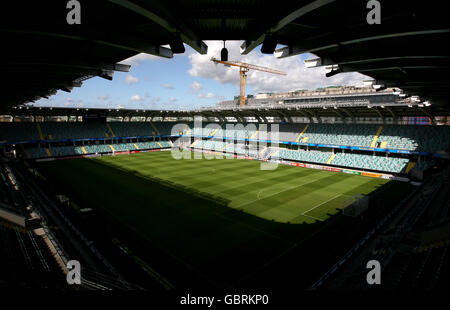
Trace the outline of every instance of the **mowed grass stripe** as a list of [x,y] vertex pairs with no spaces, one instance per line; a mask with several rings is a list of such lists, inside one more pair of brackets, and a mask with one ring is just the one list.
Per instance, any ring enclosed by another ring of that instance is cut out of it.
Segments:
[[[317,219],[324,220],[337,213],[341,206],[343,201],[349,196],[342,194],[342,188],[353,189],[358,188],[360,183],[348,186],[346,181],[350,176],[337,174],[303,185],[302,187],[290,189],[276,195],[269,197],[267,202],[265,199],[255,201],[245,207],[246,211],[252,214],[256,212],[259,216],[267,219],[274,218],[282,218],[286,221],[297,223],[305,220],[304,215]],[[359,179],[364,183],[372,182],[374,180],[366,179]],[[330,200],[333,196],[341,193],[342,197],[338,197]],[[320,207],[310,211],[316,205],[321,203]],[[311,222],[311,220],[306,220],[306,222]]]
[[[165,160],[156,162],[152,161],[143,161],[141,156],[140,161],[129,161],[123,162],[107,161],[120,167],[127,167],[131,170],[142,171],[146,171],[146,173],[161,174],[167,174],[167,176],[179,176],[192,174],[189,166],[195,167],[198,172],[218,172],[227,170],[231,166],[236,164],[236,162],[231,163],[228,161],[238,161],[241,167],[253,167],[254,164],[249,162],[248,160],[210,160],[174,160],[170,158],[165,158]],[[164,163],[168,165],[160,165]],[[171,173],[175,171],[175,174]]]
[[[226,284],[262,266],[291,246],[292,242],[303,239],[322,225],[320,221],[329,219],[347,197],[360,193],[369,193],[386,180],[368,178],[331,172],[280,165],[275,171],[260,170],[260,162],[234,159],[212,160],[173,160],[171,152],[153,152],[88,159],[80,159],[42,163],[60,183],[72,189],[69,193],[82,201],[81,205],[104,210],[135,230],[216,283]],[[231,201],[228,206],[194,195],[194,191],[202,191]],[[185,186],[182,188],[172,187],[151,178],[155,177]],[[232,207],[244,203],[243,207]]]
[[[263,264],[277,253],[290,246],[292,242],[287,240],[283,242],[280,238],[272,234],[275,224],[268,222],[263,229],[253,227],[251,218],[241,216],[241,221],[234,221],[217,214],[224,214],[227,207],[217,206],[212,203],[160,185],[114,169],[108,165],[102,165],[95,161],[82,159],[42,163],[58,181],[72,187],[72,193],[86,205],[99,209],[103,209],[112,216],[145,235],[150,241],[184,262],[217,283],[227,283],[238,275],[254,269]],[[222,268],[226,263],[237,259],[242,263],[231,271]]]
[[282,216],[284,221],[290,221],[297,217],[319,202],[329,199],[325,188],[333,184],[338,181],[339,176],[322,173],[319,178],[312,181],[301,184],[301,186],[278,193],[263,199],[257,200],[244,207],[244,210],[252,214],[255,214],[263,218],[272,219]]
[[[195,173],[189,169],[181,169],[176,165],[171,165],[169,169],[163,169],[157,168],[150,170],[146,166],[140,166],[134,165],[131,169],[145,174],[159,177],[170,180],[183,185],[201,189],[201,190],[210,193],[214,193],[218,188],[222,189],[225,187],[232,190],[232,195],[237,194],[233,190],[237,186],[241,187],[242,184],[236,183],[236,180],[242,180],[244,175],[246,175],[245,179],[250,179],[260,183],[261,174],[275,175],[273,171],[268,171],[260,170],[256,176],[254,170],[260,168],[247,160],[235,160],[205,161],[198,161],[199,165],[195,166]],[[278,180],[273,181],[282,181],[284,176],[278,176]],[[230,187],[225,186],[229,183],[235,185]],[[292,168],[285,171],[296,172]],[[238,163],[240,167],[235,167]],[[226,178],[222,175],[226,173]],[[248,186],[253,183],[247,183]]]
[[[204,192],[230,200],[229,207],[241,209],[251,214],[267,219],[278,219],[282,222],[307,220],[303,215],[311,216],[307,222],[311,222],[311,218],[325,220],[332,214],[336,214],[343,201],[350,196],[355,188],[364,189],[366,183],[379,182],[378,180],[331,172],[280,165],[276,170],[259,170],[260,162],[238,159],[203,159],[188,159],[174,160],[169,152],[161,152],[159,153],[142,153],[129,156],[127,160],[121,161],[117,157],[107,161],[118,167],[138,172],[142,176],[153,176]],[[335,199],[330,199],[338,194],[342,195]],[[190,158],[201,155],[197,154],[191,154]]]

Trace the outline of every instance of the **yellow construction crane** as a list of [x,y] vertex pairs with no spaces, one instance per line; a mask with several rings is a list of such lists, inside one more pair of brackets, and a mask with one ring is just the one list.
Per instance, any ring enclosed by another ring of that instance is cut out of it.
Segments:
[[213,57],[213,58],[210,59],[215,63],[220,63],[225,65],[226,66],[235,66],[240,68],[240,99],[239,101],[241,106],[245,105],[245,85],[247,74],[247,73],[250,69],[276,74],[283,75],[287,75],[287,73],[269,68],[264,67],[236,61],[224,61],[217,59]]

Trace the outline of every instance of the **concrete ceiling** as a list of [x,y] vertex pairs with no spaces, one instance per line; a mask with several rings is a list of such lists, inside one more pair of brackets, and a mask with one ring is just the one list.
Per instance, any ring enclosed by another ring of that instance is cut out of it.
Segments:
[[450,4],[446,1],[381,1],[381,25],[369,25],[365,19],[369,11],[366,7],[366,1],[356,0],[299,0],[295,1],[243,0],[228,1],[208,0],[173,0],[169,1],[149,0],[81,0],[81,24],[69,25],[65,19],[69,11],[66,7],[68,0],[51,1],[15,2],[4,7],[0,27],[2,42],[0,65],[2,76],[0,110],[7,110],[12,106],[29,102],[50,96],[60,89],[70,92],[73,87],[80,87],[84,80],[94,76],[112,79],[115,71],[129,71],[129,66],[121,65],[120,61],[139,53],[145,53],[170,58],[176,53],[184,52],[183,42],[204,55],[208,51],[204,40],[245,40],[240,50],[244,55],[262,44],[264,53],[273,53],[277,43],[286,46],[274,52],[274,57],[287,57],[309,52],[321,57],[321,65],[334,65],[338,72],[358,71],[371,77],[387,87],[398,87],[409,93],[439,105],[448,107],[450,78],[447,72],[450,66],[450,21],[447,15],[450,10]]

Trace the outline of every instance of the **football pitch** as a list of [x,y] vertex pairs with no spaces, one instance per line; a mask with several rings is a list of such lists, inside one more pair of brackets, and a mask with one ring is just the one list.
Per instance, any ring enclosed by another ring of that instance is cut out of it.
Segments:
[[271,261],[326,224],[333,217],[337,217],[345,199],[358,194],[369,194],[391,181],[340,173],[280,165],[275,170],[261,170],[259,161],[239,159],[174,159],[169,151],[44,162],[39,164],[45,173],[66,189],[68,194],[84,207],[91,207],[113,218],[129,227],[211,283],[219,286],[232,283]]
[[173,160],[170,152],[157,152],[123,156],[109,156],[94,160],[117,168],[126,171],[130,171],[144,177],[158,178],[167,181],[229,201],[228,207],[240,210],[267,220],[272,220],[283,223],[312,223],[316,221],[323,221],[339,211],[346,199],[357,194],[368,194],[378,187],[388,182],[387,180],[364,177],[357,177],[340,173],[279,165],[275,170],[260,170],[260,162],[233,158],[213,159],[195,159],[193,155],[188,159]]

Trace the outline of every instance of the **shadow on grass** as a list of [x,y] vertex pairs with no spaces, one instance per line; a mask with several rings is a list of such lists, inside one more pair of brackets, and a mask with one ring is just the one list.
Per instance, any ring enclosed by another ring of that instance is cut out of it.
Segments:
[[[318,275],[326,264],[323,260],[334,260],[343,250],[336,246],[342,243],[329,225],[339,227],[351,224],[355,220],[342,217],[335,214],[325,221],[308,224],[290,224],[271,221],[228,207],[229,200],[186,187],[160,178],[144,176],[97,161],[82,159],[48,162],[39,164],[45,174],[64,192],[69,194],[80,206],[93,208],[98,213],[111,220],[118,228],[110,227],[114,233],[129,231],[127,241],[134,246],[134,251],[154,266],[163,274],[175,279],[181,276],[182,285],[190,285],[195,282],[202,286],[224,287],[245,279],[249,279],[262,270],[287,270],[279,260],[286,261],[286,255],[293,249],[299,249],[303,242],[309,241],[308,251],[296,254],[288,261],[291,270],[300,269],[310,274]],[[318,235],[328,229],[332,232],[325,237],[321,234],[319,242],[315,245],[311,243]],[[336,253],[327,248],[327,242],[332,242]],[[303,265],[302,262],[312,258],[313,265]],[[184,271],[180,271],[180,266],[189,269],[189,277]],[[346,239],[344,244],[357,237],[352,230],[352,238]],[[144,245],[137,241],[145,239],[149,243]],[[304,282],[314,276],[307,277],[303,274]],[[276,272],[271,275],[279,278],[280,274]]]

